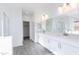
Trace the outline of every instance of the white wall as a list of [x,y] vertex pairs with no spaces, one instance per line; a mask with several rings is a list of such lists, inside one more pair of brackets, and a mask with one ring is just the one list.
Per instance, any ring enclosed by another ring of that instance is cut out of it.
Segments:
[[35,25],[33,21],[31,21],[30,24],[30,39],[35,42]]
[[[11,29],[12,31],[11,31],[14,37],[13,41],[14,43],[13,44],[14,46],[18,46],[23,45],[23,29],[22,16],[22,11],[19,7],[17,10],[17,8],[12,11],[13,13],[13,17],[14,15],[13,20],[12,22],[11,20],[13,27],[11,25],[12,28]],[[14,30],[12,30],[12,29],[13,29]]]
[[13,43],[13,47],[14,47],[18,46],[23,45],[23,29],[22,16],[22,12],[21,8],[12,7],[8,7],[4,5],[5,6],[1,6],[2,8],[1,7],[0,9],[2,9],[2,11],[4,11],[7,15],[9,18],[9,23],[10,21],[9,28],[10,32],[9,30],[10,33],[9,34],[11,35],[13,39],[12,38]]
[[22,15],[22,20],[28,22],[30,22],[30,17],[28,17],[24,15],[23,17]]

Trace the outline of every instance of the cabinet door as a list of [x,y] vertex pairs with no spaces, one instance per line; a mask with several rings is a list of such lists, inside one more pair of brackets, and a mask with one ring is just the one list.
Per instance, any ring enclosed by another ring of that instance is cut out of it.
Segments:
[[44,35],[40,34],[39,35],[39,43],[44,46]]
[[49,37],[45,35],[44,38],[44,45],[48,50],[49,48],[49,42],[50,44],[49,40],[51,39],[47,38]]
[[45,47],[48,48],[48,40],[45,35],[40,35],[39,39],[39,43]]
[[62,49],[60,51],[61,53],[59,54],[68,55],[79,55],[79,48],[69,44],[64,43],[60,44],[62,45]]
[[58,49],[59,51],[58,45],[58,41],[56,40],[50,39],[49,42],[49,47],[50,51],[51,51],[56,54],[57,54]]

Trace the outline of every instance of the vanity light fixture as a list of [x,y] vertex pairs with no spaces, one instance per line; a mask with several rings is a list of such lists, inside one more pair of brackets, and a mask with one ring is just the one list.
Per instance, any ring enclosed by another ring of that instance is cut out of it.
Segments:
[[44,14],[42,16],[41,15],[42,21],[46,21],[48,19],[48,15],[46,14]]
[[77,4],[73,3],[66,3],[62,5],[63,6],[58,7],[58,12],[61,14],[69,11],[77,8]]

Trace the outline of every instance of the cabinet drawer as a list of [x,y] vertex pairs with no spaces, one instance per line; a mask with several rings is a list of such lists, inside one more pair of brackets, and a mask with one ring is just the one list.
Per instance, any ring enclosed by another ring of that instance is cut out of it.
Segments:
[[76,47],[72,45],[63,43],[64,44],[61,44],[62,49],[60,50],[61,54],[68,55],[79,55],[79,48]]

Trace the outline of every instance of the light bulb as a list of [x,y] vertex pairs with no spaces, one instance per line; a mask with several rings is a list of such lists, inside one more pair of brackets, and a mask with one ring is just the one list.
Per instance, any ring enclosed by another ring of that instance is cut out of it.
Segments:
[[44,21],[48,19],[48,15],[46,14],[45,14],[40,17],[42,17],[42,21]]
[[65,3],[63,6],[63,8],[67,8],[67,4]]
[[58,11],[61,15],[63,12],[63,11],[62,7],[58,7]]
[[71,7],[73,8],[77,8],[77,4],[75,3],[70,3]]

